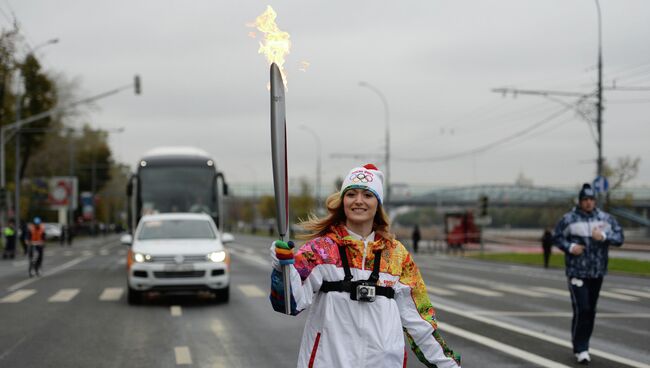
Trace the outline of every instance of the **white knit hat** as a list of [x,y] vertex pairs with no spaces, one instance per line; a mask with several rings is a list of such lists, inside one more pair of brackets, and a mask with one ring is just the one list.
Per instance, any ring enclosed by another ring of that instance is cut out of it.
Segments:
[[341,196],[343,196],[346,191],[352,189],[362,189],[371,191],[376,197],[381,205],[383,201],[383,185],[384,175],[374,164],[367,164],[362,167],[353,168],[344,179],[341,188]]

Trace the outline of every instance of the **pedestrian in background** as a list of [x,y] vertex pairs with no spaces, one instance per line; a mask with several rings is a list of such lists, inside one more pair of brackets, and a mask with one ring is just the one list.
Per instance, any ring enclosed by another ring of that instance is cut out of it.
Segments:
[[24,256],[28,254],[28,225],[26,221],[21,221],[20,231],[19,234],[21,245],[23,250],[23,254]]
[[309,308],[298,359],[298,367],[377,368],[392,368],[406,366],[404,335],[420,361],[428,367],[455,368],[460,366],[460,357],[449,348],[439,333],[435,313],[420,273],[410,254],[390,231],[389,219],[382,205],[383,195],[383,173],[371,164],[351,170],[343,182],[340,191],[330,196],[326,201],[327,215],[323,218],[311,217],[300,225],[311,233],[305,236],[308,241],[297,251],[294,262],[293,243],[275,241],[271,248],[272,266],[271,302],[274,310],[285,313],[284,292],[281,265],[288,265],[291,288],[291,314],[295,315]]
[[39,277],[43,259],[43,255],[45,243],[45,228],[39,216],[33,218],[33,223],[28,225],[29,259],[29,268],[28,273],[31,278],[34,274]]
[[413,248],[414,253],[417,253],[418,251],[418,244],[421,238],[420,230],[418,225],[416,224],[414,227],[412,234],[412,238]]
[[594,326],[597,302],[604,276],[607,272],[609,246],[622,246],[624,239],[623,230],[612,216],[596,207],[595,193],[590,184],[585,183],[579,193],[579,203],[574,209],[563,216],[556,226],[554,232],[554,244],[565,252],[566,273],[573,311],[573,317],[571,326],[573,350],[578,363],[587,364],[591,361],[589,353],[589,342]]
[[4,229],[5,244],[5,248],[3,254],[3,259],[15,259],[16,236],[15,223],[13,219],[9,219],[8,224]]
[[553,240],[553,236],[551,230],[548,228],[546,228],[541,239],[541,240],[543,251],[544,268],[548,268],[550,256],[552,252]]

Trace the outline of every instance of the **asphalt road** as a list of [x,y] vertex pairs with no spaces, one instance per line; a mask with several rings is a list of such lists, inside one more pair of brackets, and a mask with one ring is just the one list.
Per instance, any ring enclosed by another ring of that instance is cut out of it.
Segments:
[[[25,258],[0,262],[0,367],[174,367],[183,366],[206,367],[295,367],[305,315],[290,317],[274,312],[268,303],[269,265],[267,257],[270,238],[239,235],[230,247],[232,255],[232,281],[230,301],[226,304],[214,302],[208,295],[190,296],[169,296],[151,295],[143,306],[130,306],[126,304],[125,246],[119,244],[117,236],[79,240],[73,247],[47,246],[45,253],[44,277],[27,279],[27,264]],[[451,347],[462,354],[463,367],[574,367],[569,335],[571,309],[565,278],[561,271],[482,262],[438,254],[415,255],[436,308],[441,332]],[[605,278],[592,345],[592,367],[650,367],[650,279],[610,275]],[[412,353],[407,367],[422,367]]]

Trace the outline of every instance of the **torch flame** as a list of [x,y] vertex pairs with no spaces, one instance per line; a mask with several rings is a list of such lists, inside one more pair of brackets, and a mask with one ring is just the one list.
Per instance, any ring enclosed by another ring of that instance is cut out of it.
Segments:
[[264,34],[264,40],[260,43],[260,47],[258,53],[265,55],[269,64],[276,63],[280,69],[285,87],[287,87],[287,82],[286,73],[284,67],[285,59],[285,55],[289,53],[291,45],[289,33],[283,31],[279,29],[275,21],[277,14],[269,4],[266,11],[256,18],[254,25],[258,30]]

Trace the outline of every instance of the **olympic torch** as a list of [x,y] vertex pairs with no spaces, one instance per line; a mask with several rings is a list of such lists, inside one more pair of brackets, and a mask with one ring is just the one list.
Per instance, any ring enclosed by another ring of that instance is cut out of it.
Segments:
[[[289,207],[287,161],[286,122],[284,85],[281,73],[279,67],[273,62],[270,68],[271,139],[273,172],[276,212],[276,219],[277,229],[280,236],[280,240],[286,241],[285,236],[287,235],[289,216]],[[284,289],[285,313],[291,315],[291,310],[290,265],[283,265],[282,269]]]

